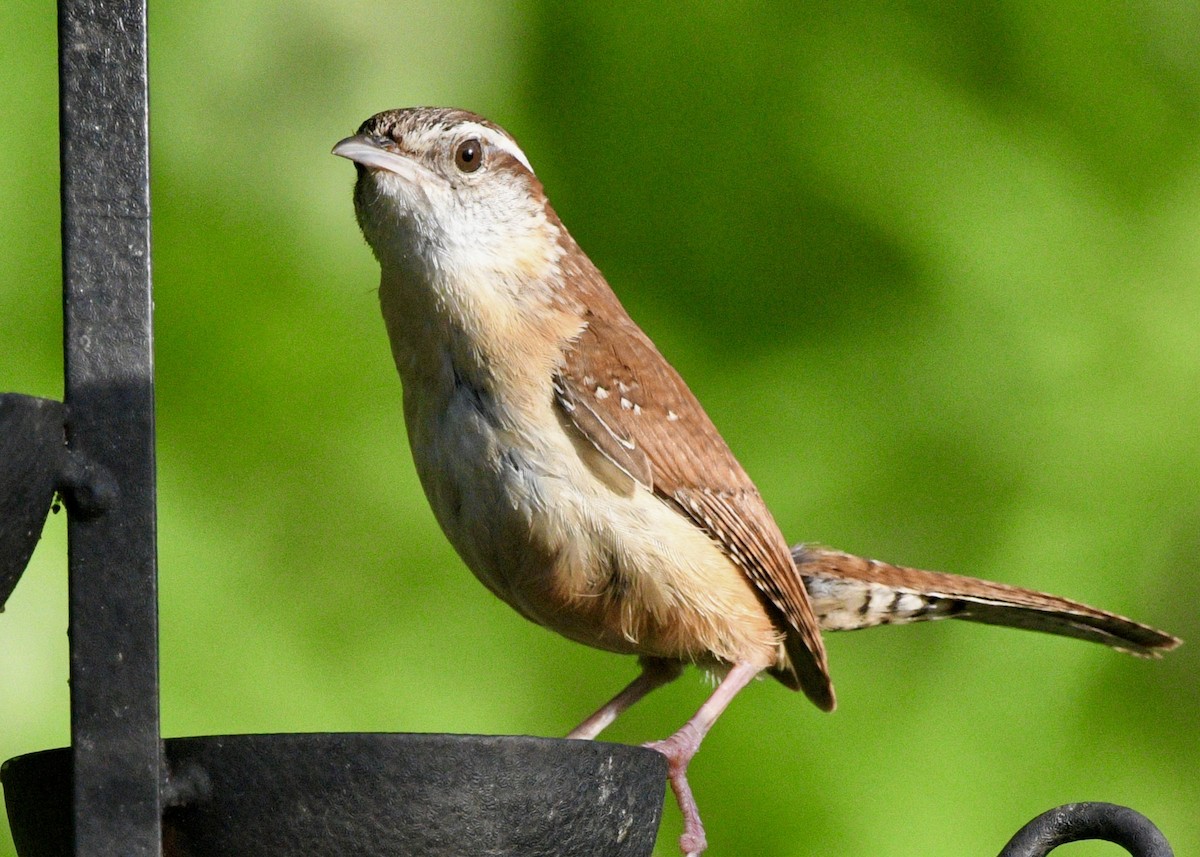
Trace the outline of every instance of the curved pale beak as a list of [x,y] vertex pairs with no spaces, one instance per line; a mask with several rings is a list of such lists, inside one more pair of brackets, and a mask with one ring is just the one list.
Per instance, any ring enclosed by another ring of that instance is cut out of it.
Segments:
[[372,136],[359,134],[340,140],[333,148],[331,154],[346,158],[367,168],[386,171],[411,180],[420,179],[428,171],[410,158],[384,148]]

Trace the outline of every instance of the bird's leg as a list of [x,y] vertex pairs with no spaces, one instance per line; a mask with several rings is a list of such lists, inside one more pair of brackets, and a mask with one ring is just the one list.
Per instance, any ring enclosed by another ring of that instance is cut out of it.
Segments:
[[735,665],[722,680],[712,694],[682,728],[665,740],[648,743],[644,745],[663,754],[668,760],[668,777],[683,817],[683,832],[680,838],[680,850],[689,857],[694,857],[704,851],[707,844],[697,805],[686,777],[688,764],[697,752],[704,737],[735,695],[762,670],[761,666],[743,662]]
[[680,662],[657,657],[641,657],[639,661],[642,671],[631,683],[612,699],[572,730],[566,737],[570,739],[593,739],[612,723],[622,713],[652,691],[672,681],[681,674],[684,665]]

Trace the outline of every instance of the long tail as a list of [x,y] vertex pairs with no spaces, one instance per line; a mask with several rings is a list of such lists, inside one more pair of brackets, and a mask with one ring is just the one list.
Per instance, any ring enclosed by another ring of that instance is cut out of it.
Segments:
[[815,546],[799,545],[791,550],[823,630],[846,630],[943,618],[954,618],[1056,634],[1099,643],[1142,657],[1155,657],[1180,645],[1181,640],[1165,632],[1090,606],[1053,595],[978,579],[897,566]]

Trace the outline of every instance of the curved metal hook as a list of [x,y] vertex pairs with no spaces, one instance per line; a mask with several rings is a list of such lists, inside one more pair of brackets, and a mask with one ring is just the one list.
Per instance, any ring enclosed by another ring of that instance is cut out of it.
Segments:
[[999,857],[1043,857],[1062,844],[1089,839],[1103,840],[1117,844],[1124,848],[1134,857],[1175,857],[1172,848],[1158,828],[1143,815],[1127,807],[1101,802],[1086,802],[1064,805],[1041,814],[1018,831],[1000,853]]

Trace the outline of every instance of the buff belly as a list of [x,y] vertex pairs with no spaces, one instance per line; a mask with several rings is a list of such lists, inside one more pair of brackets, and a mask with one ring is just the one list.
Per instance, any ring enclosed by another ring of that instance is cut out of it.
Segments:
[[[479,397],[465,390],[431,411],[428,397],[406,398],[406,418],[418,473],[437,520],[464,562],[489,589],[529,619],[581,643],[616,652],[668,657],[713,666],[745,660],[768,668],[783,663],[782,634],[771,622],[755,590],[714,541],[655,495],[639,485],[622,492],[595,473],[553,418],[531,422],[552,427],[541,437],[511,436],[480,406]],[[441,425],[454,425],[455,431],[441,431]]]

